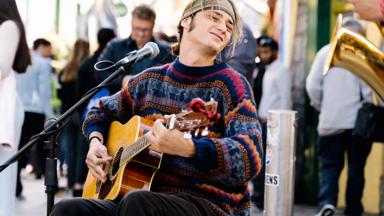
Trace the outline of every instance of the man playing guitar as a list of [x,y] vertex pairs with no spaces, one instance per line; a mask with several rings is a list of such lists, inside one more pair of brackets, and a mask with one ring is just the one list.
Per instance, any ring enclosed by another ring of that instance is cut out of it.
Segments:
[[[178,27],[180,38],[178,57],[174,62],[159,67],[149,68],[133,78],[117,94],[102,99],[99,105],[90,110],[83,127],[84,133],[89,140],[90,146],[86,161],[92,175],[104,183],[108,179],[103,167],[112,161],[104,144],[110,123],[117,120],[123,123],[135,115],[156,121],[146,136],[151,144],[149,149],[163,153],[163,157],[160,168],[154,177],[150,191],[138,190],[129,192],[122,199],[110,200],[77,198],[61,201],[55,205],[51,215],[131,215],[135,216],[148,215],[194,215],[250,215],[250,197],[247,183],[256,176],[262,165],[261,129],[256,112],[255,103],[248,83],[245,78],[224,63],[215,63],[216,55],[231,41],[234,47],[241,37],[241,22],[236,8],[232,0],[193,0],[186,6]],[[196,137],[190,138],[176,129],[168,130],[159,119],[163,119],[165,115],[178,113],[187,108],[193,98],[200,98],[207,102],[212,98],[218,102],[217,111],[221,117],[216,123],[209,127],[208,136],[203,138]]]

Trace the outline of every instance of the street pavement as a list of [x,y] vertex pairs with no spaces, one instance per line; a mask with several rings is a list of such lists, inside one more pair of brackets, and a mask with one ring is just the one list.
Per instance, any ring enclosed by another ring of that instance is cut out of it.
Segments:
[[[45,192],[44,177],[41,179],[35,179],[34,175],[29,174],[23,171],[22,174],[22,179],[24,188],[23,195],[24,199],[21,200],[17,200],[16,207],[16,216],[42,216],[46,215],[46,204],[47,200]],[[294,205],[294,216],[315,216],[317,208],[314,206],[298,205]],[[55,197],[55,203],[62,199],[70,197],[70,191],[59,191]],[[252,210],[252,216],[263,216],[262,212],[254,208]],[[59,187],[64,187],[66,184],[66,178],[61,177],[59,180]],[[338,209],[335,216],[343,215],[341,209]],[[368,214],[363,215],[368,216]]]

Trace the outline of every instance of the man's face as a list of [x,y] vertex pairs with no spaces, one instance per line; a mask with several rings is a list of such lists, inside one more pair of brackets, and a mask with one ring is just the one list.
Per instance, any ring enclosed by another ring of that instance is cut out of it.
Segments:
[[51,57],[52,55],[52,47],[48,45],[49,46],[45,46],[41,45],[38,50],[43,57],[48,58],[46,57]]
[[149,20],[145,20],[134,17],[132,19],[132,28],[131,37],[139,46],[142,45],[143,45],[151,40],[153,31],[154,24],[153,22]]
[[276,51],[274,51],[270,48],[269,47],[265,47],[259,46],[258,48],[258,52],[260,59],[261,62],[265,64],[269,64],[273,62],[275,60],[276,56]]
[[198,46],[208,47],[210,52],[218,53],[227,45],[230,40],[232,34],[233,28],[233,21],[231,17],[226,13],[222,11],[218,10],[211,10],[211,9],[196,13],[193,19],[190,17],[182,21],[182,25],[186,31],[184,31],[183,36],[187,38],[191,41]]

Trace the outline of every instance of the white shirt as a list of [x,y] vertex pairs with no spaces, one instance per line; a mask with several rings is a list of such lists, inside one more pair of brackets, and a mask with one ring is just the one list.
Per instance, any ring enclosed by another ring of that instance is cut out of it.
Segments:
[[267,120],[268,114],[268,110],[290,110],[292,107],[292,97],[291,93],[292,87],[292,75],[290,71],[279,62],[276,60],[269,65],[267,65],[265,73],[263,78],[262,85],[262,94],[258,111],[259,118],[263,120]]
[[329,50],[329,45],[326,45],[318,52],[313,63],[309,74],[306,80],[306,89],[311,102],[311,105],[320,112],[318,127],[317,129],[319,134],[323,136],[328,135],[335,134],[347,129],[353,129],[355,125],[358,110],[361,106],[363,100],[369,101],[371,94],[370,88],[362,81],[351,72],[343,68],[335,67],[330,68],[330,69],[326,76],[323,75],[323,69]]

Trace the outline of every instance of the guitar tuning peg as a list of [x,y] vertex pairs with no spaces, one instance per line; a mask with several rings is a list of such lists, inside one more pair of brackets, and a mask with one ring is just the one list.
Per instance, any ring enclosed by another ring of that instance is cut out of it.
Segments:
[[209,132],[208,129],[208,127],[205,127],[204,130],[203,130],[201,135],[203,136],[207,136]]
[[190,131],[186,133],[184,133],[184,138],[187,139],[191,139],[192,137],[192,135]]

